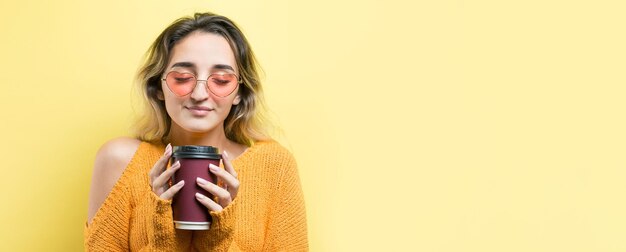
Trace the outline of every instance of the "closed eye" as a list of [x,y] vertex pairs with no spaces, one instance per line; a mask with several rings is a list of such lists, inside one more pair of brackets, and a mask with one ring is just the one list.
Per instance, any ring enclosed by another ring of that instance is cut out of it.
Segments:
[[226,85],[231,81],[229,80],[222,80],[215,78],[214,77],[213,81],[215,84],[222,85]]
[[176,78],[174,79],[178,82],[188,82],[192,80],[194,78],[190,77],[186,77],[188,78]]

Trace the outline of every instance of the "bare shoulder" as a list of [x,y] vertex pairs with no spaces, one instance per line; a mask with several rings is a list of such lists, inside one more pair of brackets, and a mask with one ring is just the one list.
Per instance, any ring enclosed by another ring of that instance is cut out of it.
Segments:
[[94,165],[89,199],[88,220],[90,221],[95,215],[97,211],[115,185],[118,180],[133,157],[141,142],[137,139],[126,137],[121,137],[110,140],[101,146],[96,155]]
[[107,173],[114,172],[111,170],[116,170],[121,169],[121,172],[130,161],[141,143],[142,142],[136,139],[128,137],[121,137],[110,140],[101,146],[96,155],[94,168],[94,172],[101,169],[108,171]]

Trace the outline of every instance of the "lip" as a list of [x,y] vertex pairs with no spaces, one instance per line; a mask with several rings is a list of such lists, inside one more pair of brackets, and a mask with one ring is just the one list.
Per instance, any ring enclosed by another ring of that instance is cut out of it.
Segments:
[[210,108],[205,106],[188,106],[190,107],[185,106],[185,108],[189,110],[194,116],[206,116],[209,112],[213,110],[213,109]]

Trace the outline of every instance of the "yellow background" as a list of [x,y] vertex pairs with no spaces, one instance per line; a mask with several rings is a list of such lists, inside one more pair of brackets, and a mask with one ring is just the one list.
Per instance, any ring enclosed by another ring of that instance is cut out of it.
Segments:
[[82,233],[94,155],[98,147],[108,139],[126,134],[132,114],[131,84],[142,54],[161,30],[178,17],[198,11],[212,11],[231,17],[244,29],[263,67],[268,104],[284,133],[279,139],[297,156],[307,205],[310,243],[312,251],[626,251],[626,138],[625,101],[626,38],[624,29],[626,5],[623,1],[394,1],[126,1],[3,1],[0,5],[0,123],[2,167],[0,171],[0,251],[82,251]]

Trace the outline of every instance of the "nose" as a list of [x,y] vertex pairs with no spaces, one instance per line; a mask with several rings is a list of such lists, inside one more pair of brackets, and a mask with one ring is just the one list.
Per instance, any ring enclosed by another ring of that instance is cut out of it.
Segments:
[[209,96],[207,86],[207,80],[197,80],[197,82],[192,92],[190,97],[194,100],[197,101],[202,101],[208,99]]

